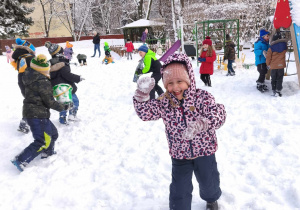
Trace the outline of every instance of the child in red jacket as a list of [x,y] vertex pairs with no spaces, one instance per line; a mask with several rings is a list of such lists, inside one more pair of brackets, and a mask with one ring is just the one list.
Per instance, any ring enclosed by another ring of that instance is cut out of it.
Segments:
[[127,60],[129,60],[129,55],[132,61],[132,53],[134,49],[133,43],[129,40],[131,39],[127,39],[127,43],[125,45],[127,53]]
[[216,54],[212,46],[212,42],[209,36],[207,36],[205,40],[202,42],[203,46],[200,53],[200,57],[198,59],[199,62],[201,62],[200,71],[201,76],[200,77],[202,81],[203,81],[205,85],[211,87],[211,82],[210,75],[214,74],[213,73],[213,63],[216,59]]

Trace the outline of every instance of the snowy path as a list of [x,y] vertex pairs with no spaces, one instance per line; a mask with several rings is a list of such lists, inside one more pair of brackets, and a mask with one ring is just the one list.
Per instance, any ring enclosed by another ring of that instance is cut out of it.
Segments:
[[[78,116],[82,121],[66,126],[58,125],[58,112],[52,111],[51,119],[58,129],[59,137],[56,147],[58,154],[45,160],[36,159],[20,174],[9,161],[32,141],[31,133],[25,136],[16,131],[21,115],[22,98],[17,83],[17,74],[7,62],[5,56],[0,56],[2,79],[0,86],[2,93],[0,107],[0,133],[2,137],[0,141],[0,209],[13,210],[67,209],[118,210],[167,210],[169,186],[171,178],[171,164],[162,120],[151,122],[143,122],[136,116],[132,103],[132,96],[136,87],[132,80],[133,72],[138,60],[138,55],[134,55],[133,61],[121,60],[109,65],[102,65],[99,58],[90,58],[93,47],[89,40],[73,44],[75,53],[85,53],[88,57],[88,66],[80,67],[72,66],[72,71],[87,79],[78,85],[77,95],[80,101]],[[198,68],[193,61],[197,82],[197,87],[206,89],[214,95],[217,102],[225,105],[227,113],[227,122],[217,132],[219,144],[219,149],[216,155],[221,176],[221,186],[223,194],[220,200],[220,209],[255,210],[300,209],[300,150],[298,144],[300,133],[300,95],[296,76],[284,77],[283,98],[270,97],[270,92],[262,94],[255,89],[255,82],[258,75],[255,68],[239,71],[235,77],[226,77],[224,72],[216,72],[212,77],[212,88],[204,87],[199,78]],[[205,203],[198,196],[199,189],[194,178],[194,186],[192,210],[204,209]],[[245,56],[249,62],[254,62],[252,53],[248,51]],[[40,47],[36,52],[48,54],[45,47]],[[295,67],[291,65],[290,72],[295,71]]]

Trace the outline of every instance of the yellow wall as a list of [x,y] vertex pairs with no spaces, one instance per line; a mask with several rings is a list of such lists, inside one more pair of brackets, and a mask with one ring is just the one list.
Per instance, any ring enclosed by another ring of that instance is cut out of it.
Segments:
[[[35,8],[33,12],[28,16],[33,18],[34,24],[28,29],[29,35],[30,38],[34,38],[45,37],[45,35],[43,13],[40,1],[38,0],[37,0],[33,3],[28,5],[29,7],[33,7]],[[58,18],[52,18],[50,30],[49,37],[70,37],[71,35],[67,28],[62,24]],[[65,24],[68,25],[66,20]],[[46,9],[49,7],[45,7]]]

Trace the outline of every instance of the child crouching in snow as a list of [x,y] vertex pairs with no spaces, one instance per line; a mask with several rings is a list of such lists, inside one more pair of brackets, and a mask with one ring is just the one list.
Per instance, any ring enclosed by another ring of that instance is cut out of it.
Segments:
[[58,137],[58,133],[56,128],[50,120],[50,108],[58,111],[69,110],[72,106],[72,104],[63,105],[54,100],[53,96],[53,92],[50,80],[50,67],[46,60],[46,56],[41,54],[31,60],[30,67],[26,69],[23,77],[23,81],[25,88],[25,98],[23,102],[23,117],[29,125],[33,135],[34,141],[12,160],[12,163],[21,171],[37,156],[41,153],[41,158],[46,158],[51,155],[55,154],[54,145]]
[[200,53],[200,57],[198,59],[199,62],[201,62],[200,71],[200,75],[201,73],[200,79],[204,82],[205,86],[207,86],[211,87],[211,80],[210,75],[212,75],[214,70],[213,65],[213,63],[216,59],[216,54],[212,46],[212,42],[209,36],[207,36],[205,40],[203,42],[203,46]]
[[86,65],[87,65],[87,60],[86,62],[87,56],[84,54],[78,54],[77,57],[78,61],[81,66]]
[[106,50],[108,51],[105,51],[105,56],[102,62],[102,64],[107,64],[114,63],[114,58],[111,56],[110,51]]
[[217,201],[221,195],[219,175],[215,155],[218,145],[215,130],[219,128],[224,124],[226,117],[225,109],[223,105],[215,103],[214,97],[206,91],[200,89],[196,89],[196,85],[192,66],[187,55],[183,54],[172,54],[166,61],[161,70],[164,85],[167,91],[157,99],[150,99],[149,93],[155,84],[154,79],[146,77],[139,79],[137,83],[137,88],[133,100],[135,109],[138,116],[144,121],[157,120],[162,118],[165,125],[165,130],[172,162],[172,181],[170,187],[169,208],[173,210],[190,210],[192,198],[192,176],[194,172],[200,188],[200,197],[207,202],[207,209],[215,210],[219,208]]

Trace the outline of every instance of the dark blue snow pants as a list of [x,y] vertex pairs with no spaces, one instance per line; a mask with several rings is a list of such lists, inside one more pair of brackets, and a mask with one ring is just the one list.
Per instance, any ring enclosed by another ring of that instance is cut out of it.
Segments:
[[191,210],[192,195],[193,187],[192,183],[192,179],[193,171],[199,184],[200,192],[200,197],[204,200],[208,202],[213,202],[219,199],[221,195],[220,182],[215,155],[214,155],[201,157],[191,160],[187,160],[185,159],[181,160],[172,158],[172,182],[170,185],[170,189],[169,204],[170,210]]
[[29,119],[25,119],[30,127],[34,140],[35,141],[23,150],[23,151],[17,158],[20,162],[26,165],[29,163],[37,156],[43,151],[52,155],[51,153],[53,152],[54,148],[55,141],[57,140],[58,136],[58,132],[56,128],[52,122],[48,119],[42,119],[33,118]]

